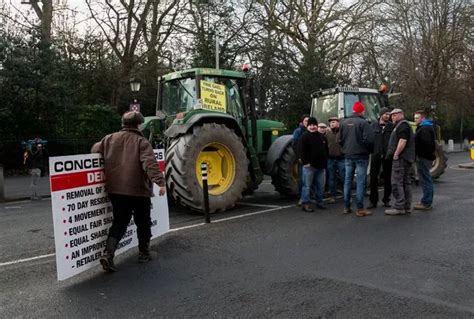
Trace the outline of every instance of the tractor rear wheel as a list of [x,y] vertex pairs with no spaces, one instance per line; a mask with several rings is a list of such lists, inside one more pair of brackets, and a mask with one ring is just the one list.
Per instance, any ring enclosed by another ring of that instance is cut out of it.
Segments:
[[210,123],[194,127],[192,132],[181,136],[172,141],[166,155],[166,178],[168,188],[174,200],[180,204],[197,211],[204,211],[201,164],[206,162],[208,169],[209,208],[211,213],[222,211],[232,208],[241,197],[246,185],[248,162],[245,149],[240,138],[232,130],[221,124]]
[[435,153],[436,157],[434,161],[433,160],[433,165],[430,171],[431,173],[432,178],[438,178],[444,173],[445,169],[447,166],[447,158],[446,154],[443,150],[442,146],[440,144],[436,144],[436,148]]
[[298,167],[298,160],[292,145],[292,143],[289,143],[284,150],[281,156],[275,164],[276,168],[271,176],[272,180],[272,184],[274,185],[276,191],[283,195],[292,197],[298,195],[299,192],[298,187],[299,172]]

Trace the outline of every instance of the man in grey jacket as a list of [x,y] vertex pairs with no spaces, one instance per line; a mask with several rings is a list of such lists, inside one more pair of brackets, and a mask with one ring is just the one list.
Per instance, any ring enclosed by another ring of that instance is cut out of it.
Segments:
[[373,132],[367,120],[363,117],[364,111],[364,107],[361,102],[356,101],[353,106],[353,114],[342,121],[339,134],[339,142],[342,147],[345,158],[344,202],[345,207],[344,212],[346,214],[352,213],[351,202],[351,189],[354,172],[356,173],[356,216],[361,217],[372,215],[372,213],[364,208],[364,197],[369,156],[373,148],[374,138]]
[[122,129],[118,132],[106,136],[92,147],[92,153],[101,153],[104,158],[104,167],[106,179],[106,188],[113,207],[113,222],[108,234],[105,252],[100,261],[104,271],[114,272],[116,270],[113,260],[117,245],[125,233],[132,216],[137,227],[137,235],[139,243],[139,262],[148,262],[151,258],[149,248],[151,233],[151,219],[150,215],[152,191],[152,181],[160,186],[159,195],[163,196],[166,190],[164,177],[155,159],[152,147],[149,142],[138,129],[139,125],[144,122],[143,116],[138,112],[126,112],[122,118]]

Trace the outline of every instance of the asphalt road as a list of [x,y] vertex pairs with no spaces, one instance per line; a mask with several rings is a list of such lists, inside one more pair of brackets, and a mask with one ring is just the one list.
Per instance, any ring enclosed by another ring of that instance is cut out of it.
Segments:
[[[277,195],[267,181],[253,196],[244,199],[234,210],[213,217],[214,223],[202,226],[202,216],[174,208],[171,214],[172,232],[153,242],[154,261],[145,265],[137,263],[134,249],[116,258],[119,272],[111,275],[102,273],[99,267],[63,282],[56,282],[53,234],[50,201],[0,204],[0,318],[32,317],[91,318],[170,317],[277,317],[366,318],[370,317],[401,318],[474,318],[474,195],[474,169],[458,169],[456,164],[470,162],[467,153],[450,154],[449,169],[435,184],[434,211],[416,212],[409,216],[384,216],[382,208],[375,210],[373,216],[365,218],[342,215],[342,202],[331,205],[329,210],[304,213],[290,201]],[[419,199],[421,188],[415,187],[415,199]],[[20,262],[33,256],[39,259]]]

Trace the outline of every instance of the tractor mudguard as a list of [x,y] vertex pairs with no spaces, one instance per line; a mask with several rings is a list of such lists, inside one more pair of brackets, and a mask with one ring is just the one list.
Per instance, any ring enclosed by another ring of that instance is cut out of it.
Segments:
[[293,135],[283,135],[274,141],[270,147],[267,153],[264,170],[264,174],[271,175],[273,170],[275,166],[275,162],[279,159],[284,151],[287,147],[293,140]]
[[234,130],[236,134],[242,137],[244,136],[241,130],[234,117],[227,114],[221,113],[198,113],[191,116],[186,122],[182,124],[173,124],[166,130],[164,134],[170,138],[174,138],[178,136],[186,133],[194,126],[199,123],[222,123]]

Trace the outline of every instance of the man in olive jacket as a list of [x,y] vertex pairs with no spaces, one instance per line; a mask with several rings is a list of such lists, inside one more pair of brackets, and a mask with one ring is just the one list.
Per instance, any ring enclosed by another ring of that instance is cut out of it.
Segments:
[[108,234],[105,252],[100,261],[104,270],[111,272],[116,270],[113,260],[117,245],[125,233],[132,216],[137,227],[137,235],[139,243],[139,262],[146,262],[151,260],[149,246],[151,235],[151,219],[150,215],[151,205],[150,197],[153,197],[152,182],[160,186],[159,193],[160,197],[165,194],[165,180],[156,160],[150,143],[137,128],[145,120],[139,112],[126,112],[122,118],[122,129],[118,132],[106,136],[92,147],[92,152],[102,154],[104,158],[104,167],[106,179],[106,188],[113,207],[113,222]]

